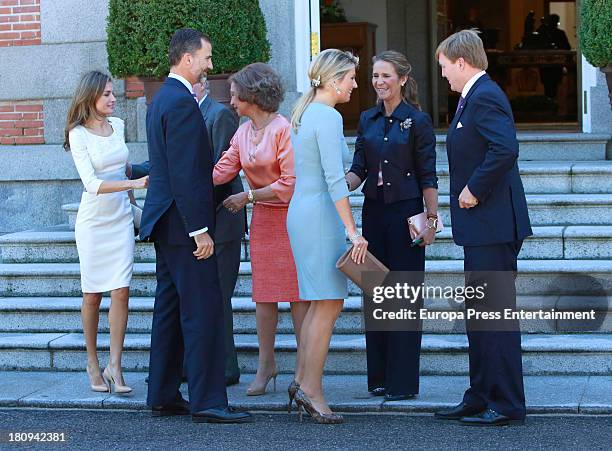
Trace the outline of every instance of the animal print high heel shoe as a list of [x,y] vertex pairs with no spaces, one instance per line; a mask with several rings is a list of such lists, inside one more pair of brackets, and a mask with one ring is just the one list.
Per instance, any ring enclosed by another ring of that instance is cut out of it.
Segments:
[[302,415],[305,410],[317,424],[340,424],[345,421],[341,415],[334,413],[325,414],[318,411],[313,405],[311,401],[305,393],[299,388],[298,388],[295,395],[295,400],[298,407],[298,418],[301,423],[303,420]]

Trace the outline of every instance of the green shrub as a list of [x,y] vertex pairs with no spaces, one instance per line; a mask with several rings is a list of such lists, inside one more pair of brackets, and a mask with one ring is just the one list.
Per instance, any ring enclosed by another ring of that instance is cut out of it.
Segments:
[[582,52],[589,63],[597,67],[603,67],[612,63],[612,0],[582,0],[580,18],[580,26],[579,33]]
[[266,38],[266,28],[265,21],[257,0],[110,0],[107,30],[107,46],[110,72],[116,77],[138,76],[145,77],[163,77],[169,72],[168,47],[172,34],[179,28],[188,27],[200,30],[210,36],[213,44],[213,74],[234,72],[246,65],[257,61],[268,62],[271,49]]

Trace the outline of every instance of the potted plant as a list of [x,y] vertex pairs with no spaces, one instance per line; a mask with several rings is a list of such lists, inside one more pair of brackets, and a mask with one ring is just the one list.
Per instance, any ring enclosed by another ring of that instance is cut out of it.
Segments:
[[320,5],[320,17],[321,23],[339,23],[347,21],[343,7],[338,0],[323,0]]
[[172,35],[178,28],[189,27],[199,30],[209,35],[213,43],[213,63],[214,69],[211,75],[211,96],[221,101],[229,99],[228,94],[217,93],[219,87],[228,93],[227,77],[247,64],[258,61],[269,61],[270,47],[266,37],[266,29],[265,20],[256,0],[110,0],[107,30],[107,49],[109,60],[109,68],[113,76],[123,78],[134,76],[138,77],[145,82],[145,93],[148,103],[169,71],[168,54],[168,46]]
[[609,97],[612,108],[612,10],[609,0],[582,0],[581,4],[579,33],[582,52],[589,63],[595,67],[599,67],[601,71],[605,73],[609,92]]

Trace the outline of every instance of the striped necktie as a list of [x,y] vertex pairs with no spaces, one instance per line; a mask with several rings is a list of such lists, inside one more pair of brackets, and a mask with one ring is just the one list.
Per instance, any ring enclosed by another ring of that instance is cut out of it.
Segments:
[[465,104],[465,99],[462,95],[459,100],[455,114],[456,115],[459,113],[464,106]]

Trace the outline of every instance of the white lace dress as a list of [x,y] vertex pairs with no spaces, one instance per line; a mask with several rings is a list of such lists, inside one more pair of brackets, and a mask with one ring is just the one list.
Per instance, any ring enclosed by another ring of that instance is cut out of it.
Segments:
[[110,117],[109,121],[113,129],[112,135],[105,137],[95,135],[82,126],[75,127],[69,134],[70,151],[85,189],[82,195],[75,226],[75,233],[80,265],[82,291],[86,293],[99,293],[123,287],[129,287],[132,275],[135,243],[133,225],[133,216],[127,191],[113,193],[97,194],[102,181],[115,181],[126,180],[125,169],[129,152],[124,140],[124,125],[121,119]]

